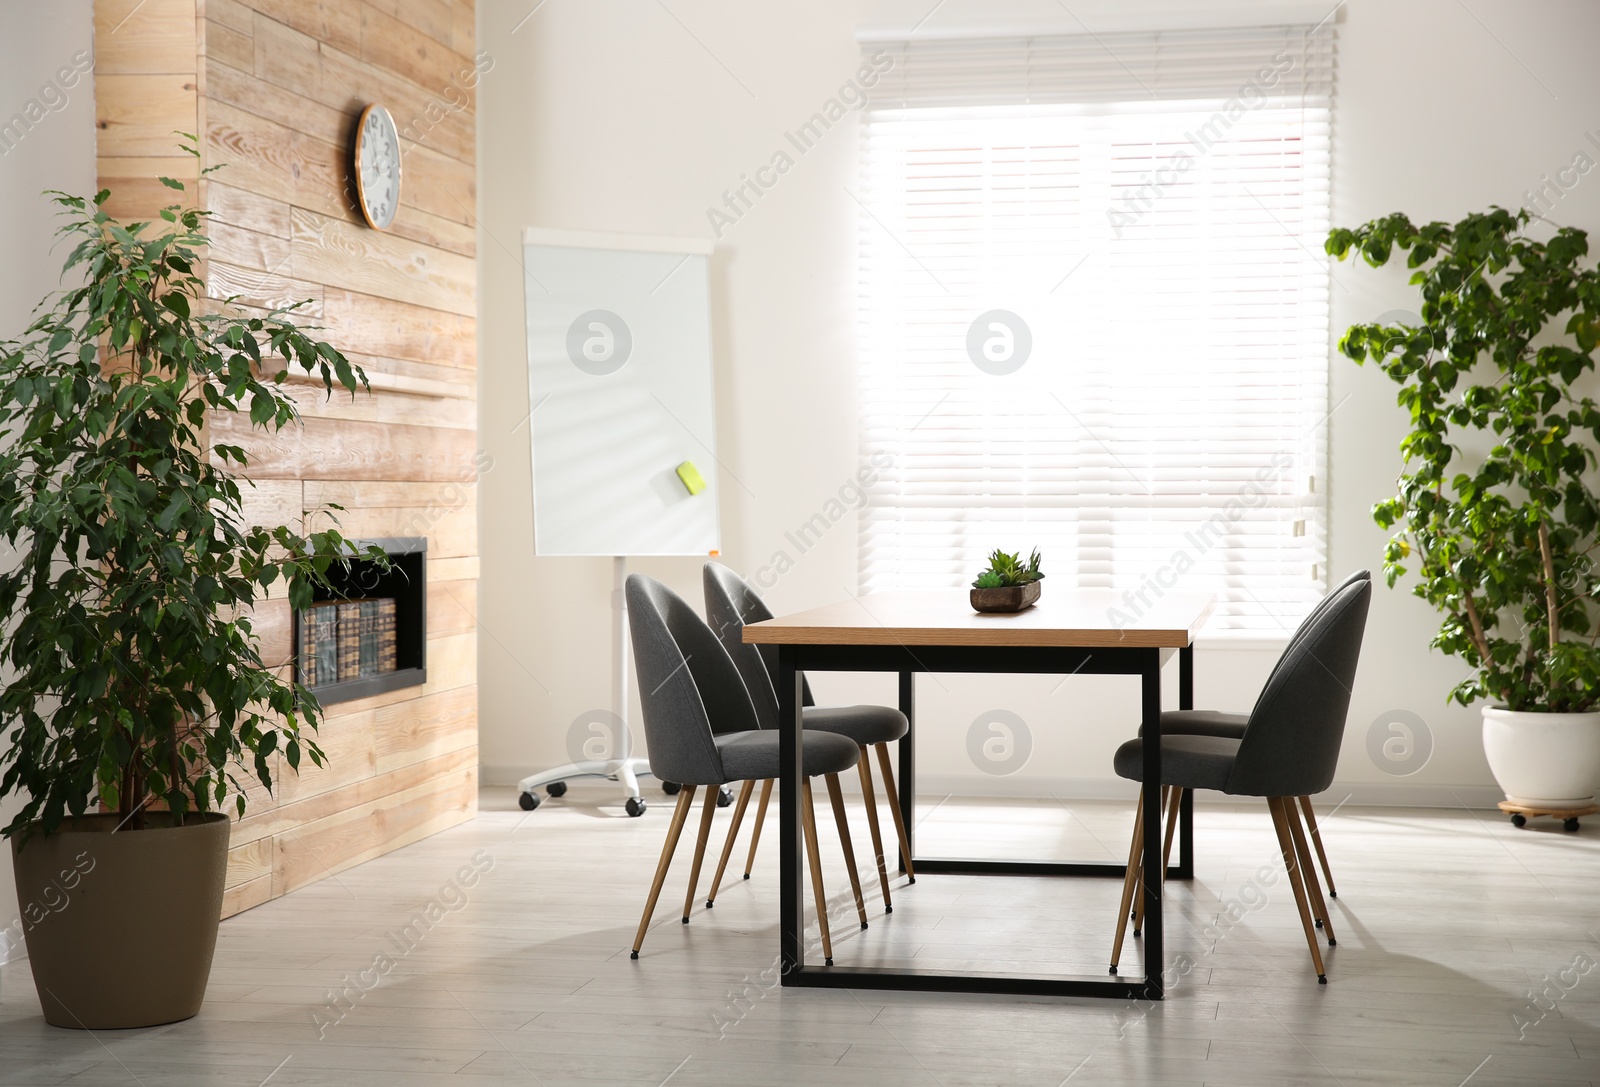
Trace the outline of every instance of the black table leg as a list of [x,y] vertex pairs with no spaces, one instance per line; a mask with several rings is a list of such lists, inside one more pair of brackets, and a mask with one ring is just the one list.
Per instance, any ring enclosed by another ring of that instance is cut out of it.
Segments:
[[1164,814],[1160,802],[1161,770],[1161,658],[1159,650],[1150,650],[1142,672],[1143,756],[1142,778],[1143,800],[1144,870],[1148,878],[1144,882],[1145,908],[1143,926],[1145,965],[1145,984],[1143,996],[1151,1000],[1162,1000],[1164,952],[1163,944],[1162,887],[1165,881],[1162,845]]
[[[1194,879],[1194,857],[1193,790],[1184,790],[1180,803],[1178,842],[1178,863],[1170,874],[1171,878],[1190,880]],[[1194,648],[1192,643],[1179,650],[1179,710],[1189,710],[1194,708]]]
[[[903,671],[898,674],[898,708],[906,716],[909,727],[905,736],[900,739],[898,752],[899,772],[898,787],[901,811],[905,827],[906,845],[914,855],[915,761],[914,744],[915,732],[915,672]],[[899,863],[899,871],[905,874],[907,858],[901,853]]]
[[784,985],[794,984],[799,971],[804,967],[804,919],[802,861],[802,784],[801,675],[795,667],[795,652],[790,646],[780,646],[777,682],[779,707],[780,753],[779,780],[781,980]]

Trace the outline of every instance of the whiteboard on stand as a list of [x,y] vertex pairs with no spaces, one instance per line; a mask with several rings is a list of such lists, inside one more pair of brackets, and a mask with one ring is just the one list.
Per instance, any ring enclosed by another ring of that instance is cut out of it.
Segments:
[[536,554],[551,556],[703,556],[720,549],[709,296],[710,241],[532,229],[523,233]]

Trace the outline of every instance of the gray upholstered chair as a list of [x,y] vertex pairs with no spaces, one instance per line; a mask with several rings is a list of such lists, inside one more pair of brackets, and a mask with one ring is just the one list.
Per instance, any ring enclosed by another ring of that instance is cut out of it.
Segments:
[[[1293,798],[1320,792],[1330,786],[1335,772],[1371,596],[1371,580],[1356,579],[1327,599],[1304,631],[1287,648],[1248,717],[1241,738],[1206,735],[1162,736],[1162,789],[1213,789],[1230,795],[1263,797],[1267,801],[1319,982],[1327,982],[1312,916],[1321,917],[1330,947],[1337,944]],[[1111,973],[1116,972],[1134,893],[1146,898],[1145,875],[1139,862],[1143,846],[1142,796],[1140,817],[1136,819],[1111,960]],[[1124,743],[1115,754],[1114,766],[1119,777],[1142,781],[1143,738]]]
[[[652,773],[682,785],[630,957],[637,958],[697,788],[707,786],[682,920],[687,925],[720,787],[729,782],[772,779],[779,773],[779,734],[761,729],[742,678],[715,635],[688,603],[656,580],[635,573],[627,578],[626,592],[634,657]],[[836,775],[853,767],[859,756],[857,746],[844,737],[818,732],[803,736],[803,822],[825,960],[831,965],[832,957],[810,781],[814,775]],[[862,898],[848,849],[848,830],[840,811],[839,824],[858,904]]]
[[[1238,739],[1243,737],[1249,714],[1212,710],[1165,711],[1161,718],[1163,737],[1174,735],[1198,735]],[[1309,837],[1321,867],[1330,897],[1338,897],[1310,796],[1302,795],[1297,799],[1303,811]],[[1322,612],[1334,599],[1339,591],[1358,582],[1371,582],[1370,570],[1362,569],[1349,575],[1322,599],[1295,631],[1280,661],[1287,658],[1289,650],[1309,631]],[[1163,856],[1169,858],[1183,790],[1176,788],[1170,791],[1167,825]],[[1141,915],[1136,905],[1134,918],[1136,935]]]
[[[857,764],[875,860],[886,912],[893,908],[868,749],[874,748],[910,883],[916,881],[887,745],[908,732],[907,718],[896,708],[872,705],[815,707],[808,683],[802,679],[803,728],[845,736],[858,745],[860,758]],[[774,617],[754,589],[734,571],[718,562],[706,562],[702,573],[707,619],[743,676],[763,728],[778,727],[778,702],[772,676],[776,674],[776,647],[745,644],[742,640],[742,626]],[[707,903],[712,906],[756,782],[750,781],[741,790]],[[749,878],[773,784],[763,780],[744,876]],[[843,802],[833,779],[829,780],[830,801],[842,822]]]

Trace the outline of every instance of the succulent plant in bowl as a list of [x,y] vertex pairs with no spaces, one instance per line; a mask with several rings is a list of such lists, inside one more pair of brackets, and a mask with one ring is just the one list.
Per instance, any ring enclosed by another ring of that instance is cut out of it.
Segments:
[[970,599],[973,609],[982,612],[1017,612],[1029,607],[1039,599],[1041,588],[1039,581],[1045,576],[1040,570],[1041,556],[1035,548],[1025,566],[1020,558],[1020,553],[1006,553],[997,549],[989,556],[989,566],[979,574],[972,584]]

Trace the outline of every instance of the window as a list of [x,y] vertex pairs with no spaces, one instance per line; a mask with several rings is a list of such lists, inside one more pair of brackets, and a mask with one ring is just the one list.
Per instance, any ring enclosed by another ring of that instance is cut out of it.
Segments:
[[1050,585],[1125,589],[1123,617],[1135,617],[1166,591],[1215,591],[1219,602],[1207,633],[1279,634],[1305,614],[1323,585],[1329,271],[1320,246],[1328,228],[1329,120],[1333,50],[1331,28],[1285,28],[867,45],[894,60],[866,107],[860,188],[859,314],[864,456],[877,476],[861,518],[862,591],[964,586],[992,548],[1042,550]]

